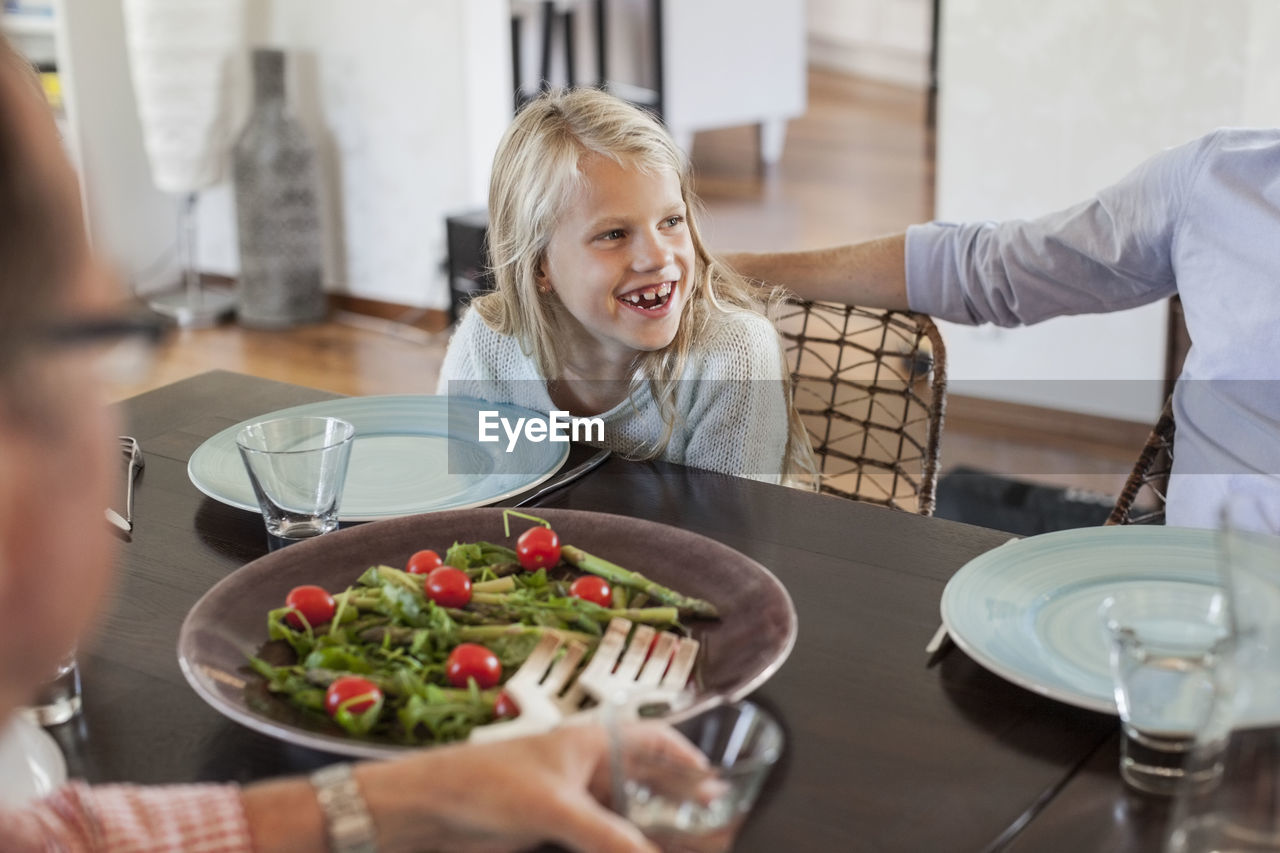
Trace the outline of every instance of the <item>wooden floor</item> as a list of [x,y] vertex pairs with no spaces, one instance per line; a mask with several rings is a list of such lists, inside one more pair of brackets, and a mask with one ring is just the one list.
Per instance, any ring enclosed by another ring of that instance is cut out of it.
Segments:
[[[926,127],[924,93],[816,70],[811,73],[808,114],[791,122],[782,163],[765,172],[758,168],[755,132],[750,127],[698,134],[692,151],[699,192],[707,209],[701,225],[712,250],[810,248],[851,241],[894,231],[931,218],[933,189],[933,136]],[[244,330],[234,325],[178,332],[163,349],[154,371],[139,383],[116,390],[123,397],[209,369],[222,368],[348,394],[432,393],[448,334],[341,312],[329,322],[285,332]],[[1083,441],[984,427],[970,428],[961,421],[945,430],[942,445],[944,471],[962,464],[1033,481],[1071,486],[1109,494],[1117,493],[1137,449],[1131,430],[1113,443],[1106,438]],[[406,320],[420,320],[420,312],[407,312]]]

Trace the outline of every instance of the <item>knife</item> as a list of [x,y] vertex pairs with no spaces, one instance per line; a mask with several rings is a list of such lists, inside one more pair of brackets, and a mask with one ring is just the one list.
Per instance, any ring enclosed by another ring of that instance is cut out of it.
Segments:
[[570,484],[593,470],[601,464],[611,455],[611,451],[607,449],[601,449],[587,460],[569,471],[556,481],[540,489],[528,497],[512,506],[517,507],[531,506],[546,496]]
[[113,509],[109,508],[105,510],[105,517],[108,522],[122,531],[127,534],[131,534],[132,528],[132,524]]

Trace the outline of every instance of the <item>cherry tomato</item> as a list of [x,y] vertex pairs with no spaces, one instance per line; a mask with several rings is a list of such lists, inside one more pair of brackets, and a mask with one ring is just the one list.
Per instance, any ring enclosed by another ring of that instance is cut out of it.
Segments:
[[537,526],[524,531],[517,540],[516,551],[520,565],[527,571],[535,571],[540,568],[548,568],[558,564],[561,554],[561,548],[558,535],[548,527]]
[[499,693],[494,705],[494,715],[498,718],[513,718],[519,716],[520,711],[518,706],[505,690]]
[[330,716],[335,716],[344,704],[351,714],[360,714],[373,707],[382,697],[382,691],[372,681],[356,676],[340,676],[330,683],[325,695],[325,708]]
[[595,576],[583,576],[575,580],[570,587],[570,595],[606,607],[612,607],[612,591],[610,585],[602,578]]
[[455,647],[446,660],[446,675],[451,685],[458,687],[466,687],[469,679],[474,678],[478,686],[482,689],[493,687],[499,682],[501,675],[501,665],[496,655],[486,647],[472,643],[462,643]]
[[426,575],[444,564],[441,558],[435,551],[427,549],[416,552],[409,559],[405,568],[408,573]]
[[430,573],[424,583],[424,589],[428,597],[436,604],[443,607],[458,608],[465,606],[471,599],[472,582],[465,572],[450,566],[441,566]]
[[298,614],[305,618],[307,624],[313,627],[328,621],[333,617],[336,607],[333,597],[321,587],[312,585],[304,585],[293,588],[286,597],[286,605],[296,611],[286,614],[285,619],[288,624],[296,629],[304,629],[303,619]]

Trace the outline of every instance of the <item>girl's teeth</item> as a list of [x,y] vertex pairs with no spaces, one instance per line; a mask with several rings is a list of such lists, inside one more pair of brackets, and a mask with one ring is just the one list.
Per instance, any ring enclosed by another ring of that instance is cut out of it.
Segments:
[[638,305],[644,302],[649,302],[666,298],[672,292],[673,288],[672,283],[666,282],[658,286],[638,291],[634,291],[619,298],[632,304]]

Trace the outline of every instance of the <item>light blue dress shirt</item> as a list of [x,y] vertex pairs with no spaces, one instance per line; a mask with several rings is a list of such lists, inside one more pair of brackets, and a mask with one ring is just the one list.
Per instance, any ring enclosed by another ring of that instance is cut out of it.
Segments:
[[912,309],[958,323],[1011,326],[1034,323],[1054,316],[1120,310],[1180,294],[1192,344],[1174,393],[1175,453],[1167,512],[1168,524],[1213,528],[1226,494],[1261,489],[1280,493],[1280,281],[1280,129],[1223,129],[1155,156],[1114,185],[1074,207],[1029,221],[961,224],[933,223],[908,229],[906,255],[908,298]]

